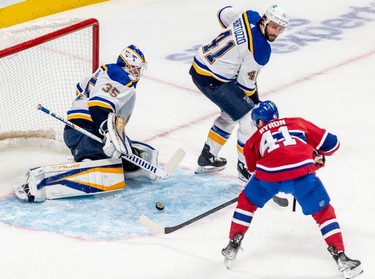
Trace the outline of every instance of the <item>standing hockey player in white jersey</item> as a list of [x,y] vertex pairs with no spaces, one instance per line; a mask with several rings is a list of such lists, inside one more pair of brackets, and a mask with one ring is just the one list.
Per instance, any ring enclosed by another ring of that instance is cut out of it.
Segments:
[[85,78],[76,85],[76,97],[71,107],[67,113],[67,120],[104,141],[99,142],[66,124],[64,131],[64,142],[70,149],[76,163],[41,167],[29,170],[27,183],[14,189],[20,199],[28,201],[42,201],[46,199],[51,199],[84,195],[124,189],[125,185],[124,176],[130,178],[142,176],[153,180],[157,177],[119,157],[123,155],[136,155],[156,166],[158,153],[155,149],[144,143],[131,141],[126,135],[125,128],[133,112],[136,98],[136,86],[147,65],[145,57],[141,50],[133,45],[129,45],[119,55],[116,63],[103,65],[98,68],[91,76]]
[[218,13],[218,19],[224,30],[210,43],[201,47],[194,59],[190,72],[194,83],[200,91],[221,109],[221,115],[215,119],[198,160],[198,166],[196,173],[216,171],[224,169],[227,163],[226,159],[218,156],[221,149],[231,135],[234,128],[238,123],[237,140],[238,161],[237,165],[238,175],[241,180],[246,181],[250,178],[250,174],[247,170],[243,154],[244,144],[254,131],[248,124],[250,120],[250,111],[255,104],[259,103],[259,96],[257,84],[257,77],[262,67],[266,65],[270,58],[271,48],[269,42],[273,42],[285,29],[288,24],[287,13],[276,4],[267,9],[263,16],[254,11],[248,10],[243,12],[234,9],[230,6],[222,8]]

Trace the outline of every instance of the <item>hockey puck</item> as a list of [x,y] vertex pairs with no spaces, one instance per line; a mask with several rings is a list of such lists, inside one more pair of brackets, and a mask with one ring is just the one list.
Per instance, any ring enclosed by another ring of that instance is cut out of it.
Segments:
[[164,205],[162,202],[157,202],[155,205],[155,207],[159,210],[163,210],[165,206]]

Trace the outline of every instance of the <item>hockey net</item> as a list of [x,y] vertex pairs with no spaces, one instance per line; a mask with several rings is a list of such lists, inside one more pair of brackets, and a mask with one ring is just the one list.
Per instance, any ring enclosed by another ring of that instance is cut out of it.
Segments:
[[27,23],[0,30],[0,98],[1,102],[0,111],[0,147],[9,146],[28,145],[43,141],[34,139],[48,139],[62,144],[64,124],[57,120],[37,110],[37,105],[41,104],[58,114],[64,117],[75,96],[75,85],[84,77],[96,70],[99,62],[99,22],[95,19],[62,19],[52,21]]

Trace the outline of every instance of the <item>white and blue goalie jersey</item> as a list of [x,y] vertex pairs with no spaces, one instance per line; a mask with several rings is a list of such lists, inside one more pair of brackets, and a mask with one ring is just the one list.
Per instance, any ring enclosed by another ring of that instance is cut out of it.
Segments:
[[80,127],[94,131],[99,136],[99,126],[106,120],[109,113],[112,112],[124,118],[128,121],[134,109],[136,97],[136,87],[138,80],[132,80],[124,70],[118,64],[108,64],[100,67],[95,71],[91,77],[87,77],[76,85],[76,98],[67,113],[67,119]]

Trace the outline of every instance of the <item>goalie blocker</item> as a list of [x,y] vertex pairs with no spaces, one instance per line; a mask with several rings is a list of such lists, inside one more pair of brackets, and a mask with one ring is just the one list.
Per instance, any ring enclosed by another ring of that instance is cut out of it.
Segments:
[[[13,189],[17,197],[22,200],[30,202],[41,202],[47,199],[55,199],[73,197],[104,193],[121,190],[125,188],[126,184],[125,179],[146,178],[154,181],[158,177],[143,169],[130,164],[126,161],[124,161],[120,158],[111,158],[105,159],[67,164],[45,166],[34,168],[29,170],[26,183]],[[139,142],[132,142],[132,148],[138,152],[140,157],[151,164],[157,165],[158,151],[146,144]]]

